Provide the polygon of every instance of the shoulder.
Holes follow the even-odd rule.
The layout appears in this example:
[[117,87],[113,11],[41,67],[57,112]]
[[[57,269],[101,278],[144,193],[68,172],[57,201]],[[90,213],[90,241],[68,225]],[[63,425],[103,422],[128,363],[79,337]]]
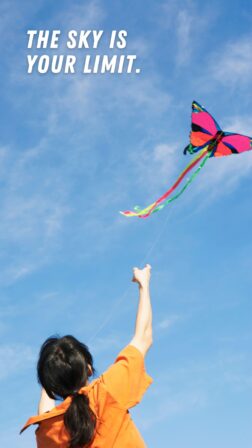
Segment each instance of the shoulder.
[[131,361],[136,361],[144,365],[144,357],[140,350],[137,347],[130,343],[120,351],[115,361],[116,362],[117,362],[124,359]]

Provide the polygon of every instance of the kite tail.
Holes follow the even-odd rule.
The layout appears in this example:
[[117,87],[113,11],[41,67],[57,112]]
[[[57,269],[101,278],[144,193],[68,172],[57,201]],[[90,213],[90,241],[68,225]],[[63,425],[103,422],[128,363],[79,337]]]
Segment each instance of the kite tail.
[[[165,207],[169,203],[173,201],[182,195],[182,194],[193,181],[197,175],[203,167],[211,155],[213,151],[209,151],[209,146],[205,146],[187,166],[180,175],[176,181],[168,191],[157,200],[142,210],[139,206],[134,207],[134,211],[125,211],[120,213],[127,217],[131,217],[136,216],[140,218],[147,218],[151,213],[157,212]],[[199,162],[201,162],[197,169],[191,176],[181,190],[173,196],[167,199],[171,194],[179,185],[185,177]]]

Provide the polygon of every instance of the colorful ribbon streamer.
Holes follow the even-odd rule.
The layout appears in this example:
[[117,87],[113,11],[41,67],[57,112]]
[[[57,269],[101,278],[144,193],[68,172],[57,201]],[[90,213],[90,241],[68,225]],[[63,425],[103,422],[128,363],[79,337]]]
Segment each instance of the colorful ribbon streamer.
[[[146,218],[153,213],[157,212],[162,209],[168,204],[178,198],[187,188],[193,181],[205,164],[209,158],[212,154],[212,150],[209,150],[209,145],[205,146],[187,166],[180,175],[176,181],[169,190],[156,201],[145,208],[142,209],[138,206],[134,207],[134,211],[130,211],[119,212],[123,215],[127,217],[131,217],[136,216],[140,218]],[[199,162],[200,164],[196,170],[191,176],[185,184],[180,191],[178,191],[173,197],[169,197],[176,188],[178,187],[185,177]]]

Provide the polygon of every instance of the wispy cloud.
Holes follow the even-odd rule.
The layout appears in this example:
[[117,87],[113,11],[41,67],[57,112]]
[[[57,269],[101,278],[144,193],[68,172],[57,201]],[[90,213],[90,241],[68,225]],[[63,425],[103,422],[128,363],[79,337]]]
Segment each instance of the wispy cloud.
[[173,417],[177,415],[190,413],[194,410],[198,410],[204,408],[207,404],[207,398],[205,393],[201,390],[195,390],[190,390],[167,394],[167,392],[163,391],[163,395],[165,398],[165,400],[158,400],[160,405],[156,408],[151,417],[145,416],[144,420],[140,418],[141,426],[145,429],[149,429],[156,426],[157,423],[161,423],[162,421],[166,421]]
[[3,271],[1,276],[0,279],[6,284],[14,282],[32,273],[38,266],[37,264],[31,265],[26,265],[22,263],[20,265],[12,266]]
[[42,2],[40,0],[35,4],[31,0],[27,0],[26,4],[27,8],[19,8],[16,0],[2,0],[0,7],[0,26],[1,40],[0,45],[3,46],[8,43],[8,47],[15,48],[16,42],[13,38],[13,29],[17,30],[23,27],[29,20],[33,15],[35,11],[39,8]]
[[244,179],[250,174],[252,169],[252,165],[251,154],[243,154],[228,157],[224,157],[221,159],[215,159],[211,160],[209,164],[201,178],[200,184],[198,186],[198,190],[205,191],[207,188],[208,192],[208,199],[215,200],[216,194],[221,195],[229,194],[236,189],[240,182]]
[[[66,190],[63,179],[61,181],[56,170],[46,172],[40,168],[43,162],[46,145],[44,140],[35,148],[27,149],[20,153],[17,148],[10,147],[4,150],[2,185],[0,196],[1,200],[1,220],[0,224],[2,244],[2,252],[1,257],[4,262],[1,271],[1,281],[8,282],[15,281],[34,271],[45,262],[49,254],[46,249],[49,245],[54,246],[62,230],[63,221],[70,211],[70,206],[67,205],[65,196]],[[8,249],[11,245],[19,249],[11,256]]]
[[[79,30],[81,29],[85,29],[86,26],[90,27],[95,26],[103,20],[106,14],[105,9],[102,4],[100,0],[89,0],[85,3],[79,2],[63,9],[57,13],[58,23],[60,23],[60,29],[68,30],[73,29]],[[53,21],[56,19],[53,17]]]
[[223,126],[226,130],[239,133],[250,136],[252,135],[252,117],[247,115],[245,115],[241,116],[235,115],[228,118],[228,116],[224,121]]
[[243,372],[239,373],[231,372],[227,372],[225,376],[225,380],[228,385],[229,383],[231,387],[234,388],[239,391],[245,391],[252,390],[252,376],[249,372],[245,373]]
[[229,87],[237,87],[250,84],[252,75],[252,61],[251,57],[252,51],[252,39],[251,34],[249,34],[223,44],[212,56],[210,62],[209,74],[211,78]]
[[12,422],[9,421],[8,429],[4,428],[1,430],[0,435],[1,440],[4,446],[7,447],[15,446],[19,448],[34,448],[35,438],[34,431],[27,431],[23,435],[19,435],[19,432],[24,422],[19,417],[18,421]]
[[205,36],[217,16],[217,9],[214,11],[203,3],[199,9],[197,2],[190,0],[182,1],[169,0],[162,4],[163,15],[161,19],[161,24],[166,28],[171,29],[176,38],[176,42],[175,51],[174,50],[176,64],[178,67],[182,67],[188,64],[193,59],[194,55],[200,47],[203,35]]
[[203,360],[194,360],[179,367],[169,368],[159,374],[156,382],[149,391],[149,399],[157,404],[152,409],[151,417],[146,413],[141,423],[144,428],[149,429],[157,423],[180,414],[190,414],[196,410],[206,408],[214,402],[218,401],[218,391],[225,395],[225,389],[230,390],[251,390],[251,375],[243,373],[248,368],[249,362],[249,357],[244,353],[234,353],[231,355],[228,353],[222,354]]
[[183,319],[183,317],[178,315],[172,315],[164,318],[157,323],[156,328],[157,332],[160,333],[165,332],[175,325],[177,323]]
[[166,188],[168,181],[176,176],[177,167],[177,163],[179,159],[179,150],[178,152],[179,145],[175,143],[159,143],[152,148],[145,148],[132,155],[132,159],[136,170],[136,176],[137,182],[140,186],[144,187],[145,195],[150,194],[156,194],[160,193],[160,187]]
[[34,353],[30,346],[26,346],[21,344],[17,344],[13,345],[0,345],[0,357],[1,361],[0,372],[0,381],[7,377],[9,377],[14,374],[18,371],[26,370],[27,368],[31,367],[35,359]]
[[197,18],[192,15],[189,11],[184,9],[178,12],[177,20],[177,24],[176,31],[177,35],[178,49],[176,59],[179,66],[186,64],[190,60],[193,49],[192,46],[192,41],[194,22],[195,20],[195,26]]
[[[93,352],[95,356],[111,351],[116,350],[120,351],[122,347],[122,338],[119,334],[115,335],[111,334],[113,335],[108,335],[104,337],[96,336],[93,341],[88,344],[92,347],[92,354]],[[110,361],[113,362],[113,360]]]

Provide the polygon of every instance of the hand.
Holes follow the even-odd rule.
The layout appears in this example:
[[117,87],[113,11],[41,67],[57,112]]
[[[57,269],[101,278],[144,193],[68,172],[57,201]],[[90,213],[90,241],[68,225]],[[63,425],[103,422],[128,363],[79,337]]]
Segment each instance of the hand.
[[140,288],[148,287],[150,282],[151,272],[151,266],[148,264],[147,263],[144,269],[140,269],[136,267],[134,268],[133,269],[133,276],[132,281],[138,283]]

